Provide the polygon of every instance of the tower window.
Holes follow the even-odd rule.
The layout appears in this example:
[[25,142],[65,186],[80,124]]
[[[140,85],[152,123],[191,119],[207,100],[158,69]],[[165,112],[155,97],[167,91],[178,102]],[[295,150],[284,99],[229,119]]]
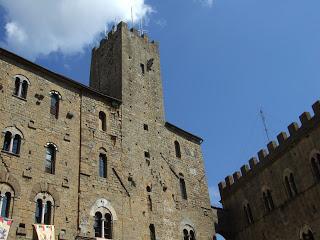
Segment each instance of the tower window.
[[317,182],[319,182],[320,180],[320,154],[318,153],[314,155],[311,159],[311,164],[314,175]]
[[102,178],[107,178],[107,158],[105,154],[100,154],[99,157],[99,176]]
[[141,63],[140,66],[141,70],[141,74],[144,75],[145,73],[145,65]]
[[182,198],[182,199],[187,200],[187,193],[186,186],[184,178],[182,174],[178,174],[181,176],[179,176],[180,190]]
[[285,176],[284,181],[285,186],[288,194],[289,198],[291,198],[295,197],[298,193],[298,192],[296,184],[293,173],[288,174],[290,175]]
[[95,233],[95,237],[107,239],[112,239],[112,215],[109,213],[107,213],[103,216],[101,212],[96,212],[95,214],[94,229]]
[[20,76],[15,77],[15,86],[14,95],[20,98],[26,99],[27,95],[28,87],[30,83],[29,82],[24,76],[18,75]]
[[56,146],[54,144],[50,143],[48,143],[46,147],[45,167],[45,171],[46,173],[55,174],[55,170],[56,152]]
[[4,151],[18,155],[20,154],[21,140],[21,136],[18,134],[13,134],[9,131],[6,131],[4,139],[3,147],[3,151]]
[[263,193],[263,198],[265,207],[267,212],[269,212],[273,210],[274,208],[274,203],[272,197],[271,192],[272,191],[268,190],[264,192]]
[[147,131],[148,131],[148,125],[146,124],[144,124],[144,130]]
[[1,215],[0,216],[8,218],[9,216],[10,207],[11,199],[11,193],[9,192],[7,192],[3,195],[5,196],[0,196],[0,201],[2,204],[1,213],[0,211]]
[[178,141],[175,141],[174,143],[175,147],[175,151],[176,155],[177,158],[181,158],[181,150],[180,145]]
[[53,214],[53,210],[54,202],[52,196],[47,193],[38,193],[36,197],[36,204],[35,219],[35,223],[38,224],[50,225],[52,224]]
[[154,224],[150,224],[149,226],[150,234],[150,240],[156,240],[156,237],[155,228]]
[[106,131],[106,114],[104,112],[100,111],[99,114],[99,127],[102,131]]
[[244,205],[244,211],[246,218],[246,219],[248,223],[248,224],[252,224],[254,222],[252,213],[251,208],[249,204],[250,203],[248,203]]
[[58,119],[59,113],[59,108],[60,96],[59,94],[55,92],[51,92],[51,102],[50,111],[51,115],[55,117],[57,119]]

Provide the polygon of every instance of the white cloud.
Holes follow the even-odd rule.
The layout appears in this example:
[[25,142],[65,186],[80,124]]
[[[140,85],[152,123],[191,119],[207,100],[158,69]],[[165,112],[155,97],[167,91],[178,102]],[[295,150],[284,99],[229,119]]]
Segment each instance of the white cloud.
[[221,205],[219,201],[220,201],[220,194],[218,189],[216,188],[218,187],[212,186],[210,187],[209,188],[209,192],[211,203],[211,204],[215,206],[219,206]]
[[210,7],[212,7],[213,3],[213,0],[195,0],[196,2],[200,2],[203,6]]
[[106,25],[122,20],[127,22],[131,21],[131,8],[132,6],[135,22],[144,17],[152,12],[152,8],[144,2],[146,0],[45,0],[9,0],[0,0],[0,5],[5,8],[7,14],[5,28],[6,39],[2,46],[29,58],[34,59],[41,55],[47,55],[56,51],[60,51],[65,54],[71,54],[80,52],[87,46],[93,43],[99,34],[104,31]]

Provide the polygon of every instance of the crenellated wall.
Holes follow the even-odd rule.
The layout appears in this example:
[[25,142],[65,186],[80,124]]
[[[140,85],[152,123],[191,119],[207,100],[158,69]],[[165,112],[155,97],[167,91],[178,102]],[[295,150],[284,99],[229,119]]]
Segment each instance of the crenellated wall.
[[248,162],[248,164],[243,165],[240,170],[226,177],[224,181],[219,183],[219,188],[222,199],[226,198],[243,185],[246,181],[250,181],[252,177],[256,175],[275,161],[297,142],[309,131],[317,127],[320,122],[320,101],[316,101],[312,106],[314,113],[313,117],[309,112],[302,113],[299,118],[300,120],[300,125],[296,122],[291,123],[288,127],[289,134],[285,132],[281,132],[277,137],[277,141],[273,141],[269,142],[266,149],[262,149],[257,153],[257,157],[252,157]]
[[[224,213],[223,217],[228,220],[223,222],[223,225],[219,225],[219,231],[225,235],[226,239],[231,240],[240,240],[273,239],[290,240],[295,239],[302,240],[303,233],[306,233],[310,229],[315,239],[319,239],[320,214],[319,216],[320,205],[318,200],[320,196],[320,186],[318,177],[311,163],[311,158],[316,158],[320,151],[320,100],[312,104],[313,114],[306,112],[300,115],[300,124],[294,122],[288,126],[288,133],[282,131],[277,137],[277,141],[271,141],[267,146],[267,150],[263,149],[258,152],[258,156],[250,159],[248,164],[243,165],[240,170],[231,175],[226,177],[224,181],[219,184],[219,186]],[[285,182],[285,177],[291,174],[294,178],[296,193],[290,195],[288,188]],[[274,205],[271,209],[267,207],[262,194],[269,190]],[[252,220],[248,221],[248,215],[244,209],[248,209],[249,205],[252,215]]]

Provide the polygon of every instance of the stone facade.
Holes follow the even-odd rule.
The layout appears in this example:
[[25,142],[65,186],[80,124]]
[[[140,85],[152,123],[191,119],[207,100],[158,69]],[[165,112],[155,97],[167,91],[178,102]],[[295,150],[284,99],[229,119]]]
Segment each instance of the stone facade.
[[241,166],[241,171],[235,173],[231,176],[226,177],[225,181],[219,184],[223,208],[218,210],[219,221],[216,230],[230,240],[254,240],[261,239],[294,240],[320,239],[320,204],[318,200],[320,195],[320,102],[316,102],[313,106],[314,116],[307,112],[300,115],[301,126],[293,122],[288,128],[290,136],[283,132],[277,136],[278,142],[273,141],[268,144],[268,150],[262,150],[258,152],[258,158],[250,158],[249,165]]
[[[50,221],[55,227],[57,239],[93,239],[95,235],[95,214],[98,212],[112,215],[112,239],[153,239],[153,231],[157,239],[184,239],[184,230],[188,232],[188,238],[208,240],[214,236],[213,219],[200,144],[203,140],[165,121],[158,44],[149,41],[147,36],[141,36],[134,30],[128,30],[126,23],[120,23],[115,31],[110,32],[107,38],[102,40],[99,47],[93,50],[91,70],[90,88],[43,68],[0,48],[0,126],[1,132],[0,141],[5,144],[0,156],[0,187],[1,196],[10,190],[1,190],[6,187],[11,189],[12,195],[8,217],[14,219],[9,239],[31,239],[35,236],[32,226],[35,222],[37,195],[42,193],[52,197],[53,206]],[[21,135],[21,150],[15,154],[17,147],[6,148],[7,132]],[[54,145],[55,153],[54,174],[45,172],[45,164],[49,147]],[[27,96],[17,93],[16,78],[28,80]],[[52,113],[52,94],[59,96],[58,118]],[[101,154],[106,157],[105,176],[101,177],[101,163],[99,159]],[[100,113],[104,113],[106,128],[101,127]],[[185,183],[187,197],[182,188]]]

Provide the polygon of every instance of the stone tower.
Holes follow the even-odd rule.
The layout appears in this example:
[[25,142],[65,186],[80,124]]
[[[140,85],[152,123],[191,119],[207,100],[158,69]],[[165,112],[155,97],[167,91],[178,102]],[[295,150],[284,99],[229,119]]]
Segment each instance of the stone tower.
[[[107,39],[102,40],[99,47],[93,50],[91,69],[90,87],[122,101],[121,109],[122,157],[123,175],[127,175],[131,182],[129,187],[131,206],[128,228],[128,238],[139,239],[144,236],[149,239],[149,225],[155,226],[157,237],[164,239],[180,239],[185,225],[191,228],[198,228],[197,233],[198,239],[207,239],[212,238],[213,225],[207,186],[204,170],[200,144],[202,140],[172,125],[165,122],[164,114],[162,85],[160,69],[159,47],[157,43],[149,41],[146,35],[140,36],[138,32],[134,29],[129,30],[125,23],[120,23],[115,31],[110,32]],[[189,204],[181,198],[179,186],[180,175],[184,176],[187,187]],[[184,162],[176,158],[174,144],[177,140],[181,143],[183,158],[193,158],[197,160]],[[192,184],[195,179],[199,180],[199,184]]]

